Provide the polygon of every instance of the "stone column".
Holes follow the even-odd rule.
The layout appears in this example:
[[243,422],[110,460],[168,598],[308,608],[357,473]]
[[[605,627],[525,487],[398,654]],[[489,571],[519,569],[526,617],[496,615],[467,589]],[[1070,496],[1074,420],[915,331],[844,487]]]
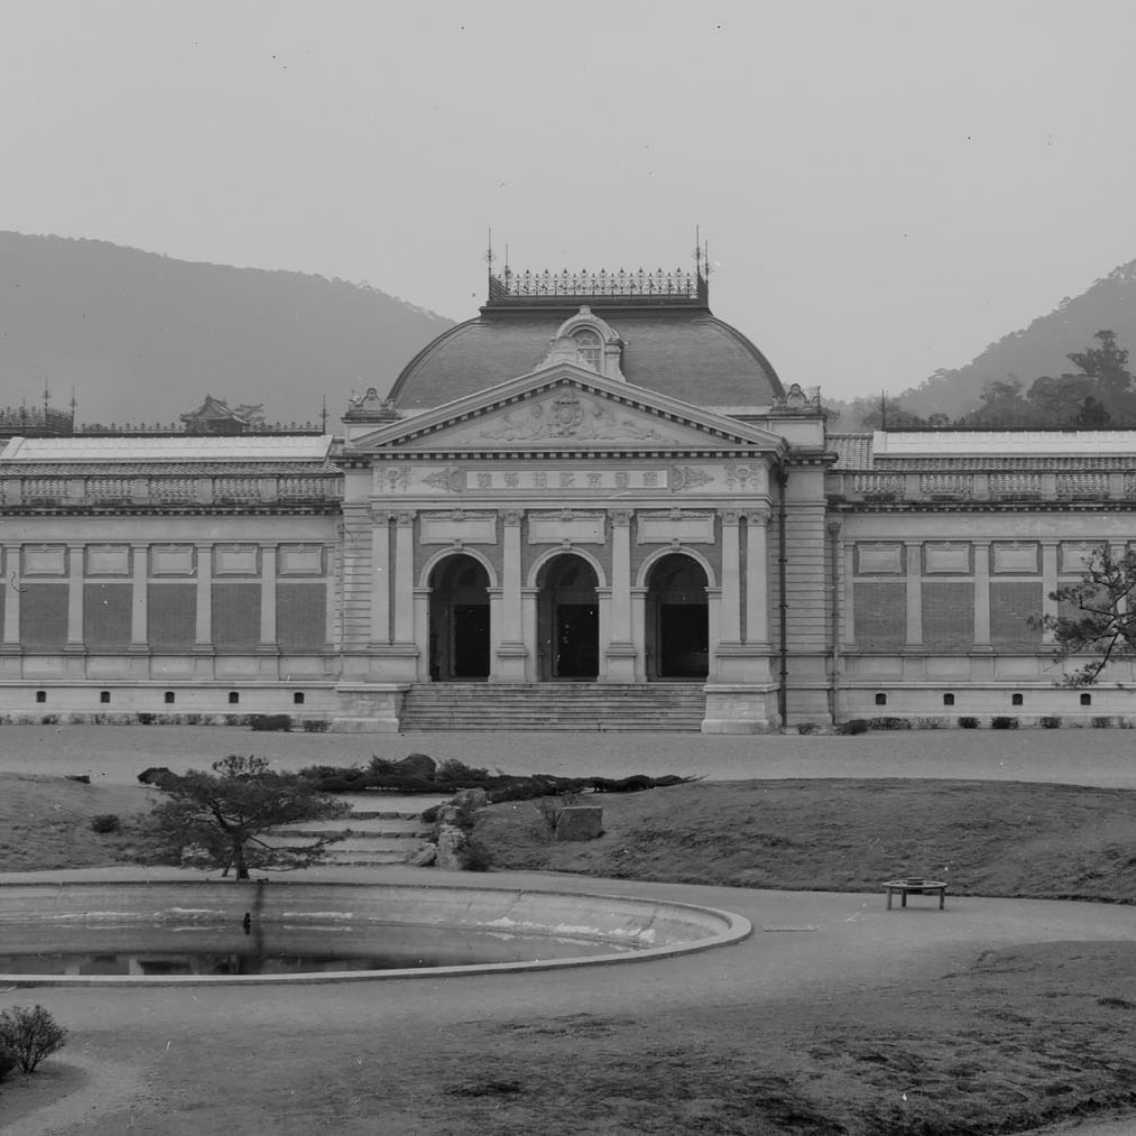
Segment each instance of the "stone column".
[[722,538],[722,559],[719,622],[720,642],[735,644],[741,642],[740,571],[740,514],[735,510],[724,510],[720,513]]
[[273,544],[262,544],[260,549],[261,565],[260,641],[258,650],[263,653],[274,653],[278,650],[276,629],[277,611],[277,546]]
[[148,567],[149,545],[136,543],[132,547],[132,590],[131,635],[130,651],[139,653],[148,651]]
[[4,602],[3,641],[0,645],[0,652],[15,653],[20,652],[20,607],[19,602],[21,545],[9,543],[4,545]]
[[[1059,586],[1058,569],[1058,541],[1042,541],[1042,611],[1043,617],[1059,617],[1059,608],[1057,601],[1050,598]],[[1056,642],[1053,631],[1047,628],[1043,630],[1042,639],[1043,644],[1050,646]]]
[[85,546],[81,544],[69,544],[68,549],[68,564],[69,568],[68,587],[68,609],[67,638],[64,650],[70,652],[82,652],[84,647],[83,604],[84,570],[84,560]]
[[194,652],[203,654],[212,652],[212,556],[213,552],[211,544],[197,544],[196,549],[196,626]]
[[502,572],[499,602],[491,607],[491,615],[499,616],[493,621],[492,638],[495,644],[495,663],[490,677],[492,681],[511,682],[525,682],[528,651],[524,641],[524,622],[522,594],[522,553],[521,530],[523,515],[522,510],[508,509],[499,513],[502,524]]
[[342,650],[342,636],[337,617],[340,602],[337,551],[335,544],[324,545],[325,602],[325,639],[329,649]]
[[391,514],[385,509],[373,509],[371,515],[372,522],[371,537],[371,576],[370,605],[371,609],[370,640],[372,644],[385,644],[390,642],[391,635],[390,616],[390,595],[391,591],[390,568],[390,524]]
[[413,573],[414,529],[415,513],[409,510],[397,513],[395,552],[395,586],[394,643],[411,646],[415,640],[415,621],[414,614],[416,590]]
[[923,651],[922,588],[922,544],[917,541],[906,541],[905,547],[906,593],[906,626],[905,649]]
[[610,513],[612,540],[612,555],[606,643],[603,679],[614,682],[634,682],[636,677],[636,661],[638,653],[635,643],[632,617],[630,531],[632,514],[630,510],[618,509]]
[[769,644],[768,611],[768,532],[767,527],[770,514],[768,509],[756,509],[749,512],[747,518],[746,643],[767,648]]
[[991,651],[990,597],[990,541],[975,541],[973,546],[974,566],[974,650],[984,653]]

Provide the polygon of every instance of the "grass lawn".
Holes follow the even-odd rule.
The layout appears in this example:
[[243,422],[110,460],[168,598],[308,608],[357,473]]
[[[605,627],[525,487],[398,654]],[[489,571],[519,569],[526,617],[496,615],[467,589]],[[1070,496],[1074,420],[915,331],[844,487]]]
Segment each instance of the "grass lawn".
[[[737,984],[714,1005],[683,997],[681,976],[692,966],[726,966],[732,949],[627,971],[657,991],[652,999],[624,997],[619,967],[542,977],[549,1001],[539,1009],[509,1003],[497,978],[431,982],[421,1002],[400,1003],[382,987],[300,987],[285,996],[218,990],[136,992],[18,991],[0,993],[0,1008],[42,1000],[65,1026],[81,1022],[69,1046],[33,1076],[0,1087],[0,1124],[28,1116],[89,1076],[89,1090],[110,1085],[122,1069],[144,1078],[145,1093],[132,1110],[109,1101],[58,1131],[188,1136],[215,1129],[248,1134],[414,1134],[741,1133],[819,1136],[938,1136],[1022,1132],[1043,1123],[1136,1108],[1136,941],[1027,943],[980,950],[957,947],[928,959],[923,971],[772,997]],[[532,802],[494,806],[481,815],[477,834],[492,848],[496,867],[583,873],[598,877],[799,890],[866,891],[894,873],[942,877],[953,895],[1076,898],[1127,904],[1136,892],[1136,792],[1011,782],[833,779],[707,783],[587,800],[604,806],[605,836],[585,845],[554,844]],[[113,811],[126,818],[149,805],[146,790],[26,776],[0,776],[0,870],[126,863],[141,850],[130,834],[98,836],[90,831],[90,816]],[[96,1060],[88,1075],[66,1065],[71,1052]]]

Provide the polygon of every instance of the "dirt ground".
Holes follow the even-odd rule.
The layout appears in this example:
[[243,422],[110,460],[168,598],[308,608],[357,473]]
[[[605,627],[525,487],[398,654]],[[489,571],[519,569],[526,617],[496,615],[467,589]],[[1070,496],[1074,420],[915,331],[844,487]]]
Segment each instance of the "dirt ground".
[[[1028,1131],[1052,1121],[1087,1118],[1086,1136],[1098,1119],[1136,1105],[1136,910],[1116,905],[1014,902],[953,896],[947,911],[884,912],[880,894],[835,896],[694,887],[682,894],[747,914],[761,930],[746,944],[681,959],[537,974],[304,987],[122,990],[0,989],[0,1008],[42,1001],[72,1033],[70,1044],[35,1075],[0,1085],[0,1130],[7,1136],[118,1136],[126,1131],[181,1136],[218,1129],[237,1134],[378,1133],[728,1133],[902,1136]],[[1127,732],[1082,730],[1001,736],[935,733],[840,739],[787,738],[753,739],[720,739],[639,737],[609,750],[575,734],[544,750],[522,735],[490,759],[466,739],[447,736],[447,749],[403,737],[359,750],[397,757],[414,750],[517,771],[598,772],[689,772],[692,761],[758,776],[854,778],[929,770],[941,753],[938,772],[1008,781],[1028,765],[1037,781],[1136,785],[1127,763]],[[289,765],[331,760],[324,735],[271,736],[179,728],[63,730],[0,727],[0,772],[34,759],[40,772],[72,771],[84,755],[96,783],[63,790],[137,794],[130,781],[145,764],[203,764],[226,752],[261,752]],[[1085,848],[1109,829],[1057,792],[1046,813],[1033,786],[999,786],[1014,808],[998,838],[1029,837],[1037,816]],[[765,805],[761,830],[804,824],[820,800],[804,785],[790,804]],[[531,886],[628,892],[658,884],[512,873]],[[846,810],[863,810],[866,829],[901,810],[884,806],[885,786],[859,790],[843,785]],[[972,800],[956,799],[951,814],[960,846],[991,852]],[[722,800],[685,806],[689,828],[733,822]],[[628,831],[659,824],[646,795],[620,801]],[[757,793],[790,793],[789,786],[738,785],[731,791],[742,814],[758,811]],[[1127,793],[1091,798],[1121,826]],[[715,864],[714,845],[690,843],[686,860]],[[831,819],[821,814],[812,848],[823,848]],[[906,818],[916,841],[926,819],[915,810]],[[785,865],[805,854],[786,849]]]

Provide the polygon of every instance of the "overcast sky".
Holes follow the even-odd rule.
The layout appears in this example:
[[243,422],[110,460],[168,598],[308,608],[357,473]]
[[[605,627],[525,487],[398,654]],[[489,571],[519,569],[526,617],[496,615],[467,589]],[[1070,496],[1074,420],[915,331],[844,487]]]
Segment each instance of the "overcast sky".
[[457,320],[473,316],[484,297],[486,229],[515,269],[689,266],[698,225],[711,251],[711,307],[761,346],[785,381],[819,386],[831,398],[907,388],[941,367],[957,366],[1136,255],[1136,5],[1129,0],[728,0],[578,0],[566,5],[517,0],[0,0],[0,229],[108,240],[185,259],[309,272],[363,282]]

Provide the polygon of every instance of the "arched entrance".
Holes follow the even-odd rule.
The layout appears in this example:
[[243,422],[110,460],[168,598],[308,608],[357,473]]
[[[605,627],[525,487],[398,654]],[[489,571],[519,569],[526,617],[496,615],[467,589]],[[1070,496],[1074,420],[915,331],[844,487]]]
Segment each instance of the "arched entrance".
[[646,599],[646,631],[648,659],[648,678],[655,680],[699,680],[708,677],[709,664],[707,578],[704,569],[695,559],[681,553],[672,553],[661,558],[650,570]]
[[479,561],[465,554],[458,554],[447,558],[435,567],[430,577],[430,676],[433,681],[465,681],[486,679],[490,671],[490,613],[487,571]]
[[599,622],[596,572],[587,561],[575,554],[565,554],[555,558],[546,565],[540,575],[537,613],[539,642],[541,646],[540,672],[542,680],[594,680],[599,674]]

